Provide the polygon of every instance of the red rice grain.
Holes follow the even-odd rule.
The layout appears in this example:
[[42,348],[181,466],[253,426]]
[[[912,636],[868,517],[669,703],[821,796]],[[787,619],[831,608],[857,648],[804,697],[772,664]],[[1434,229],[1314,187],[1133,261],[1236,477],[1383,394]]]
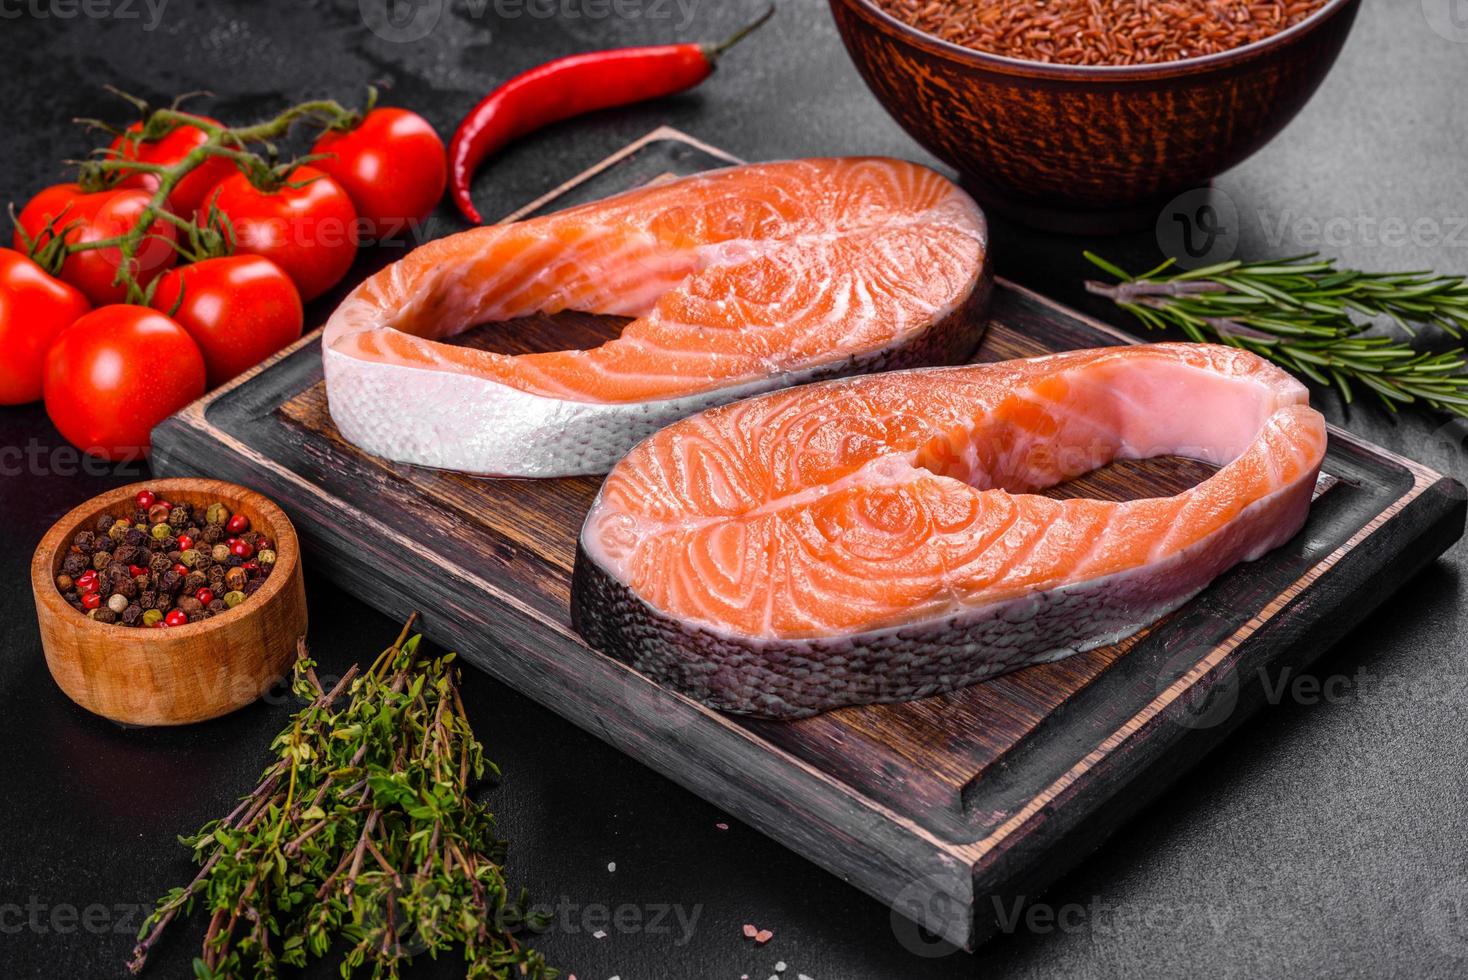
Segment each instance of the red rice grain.
[[1322,7],[1328,0],[1041,0],[1032,3],[1009,0],[873,0],[878,6],[905,23],[949,42],[1000,55],[1031,61],[1083,65],[1125,65],[1174,61],[1224,51],[1264,39],[1302,21]]

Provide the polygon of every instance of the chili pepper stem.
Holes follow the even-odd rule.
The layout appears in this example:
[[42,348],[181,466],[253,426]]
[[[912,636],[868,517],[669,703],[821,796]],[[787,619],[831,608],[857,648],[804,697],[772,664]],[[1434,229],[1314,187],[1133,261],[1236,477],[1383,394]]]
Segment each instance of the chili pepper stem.
[[730,48],[737,44],[771,19],[776,11],[776,6],[772,3],[757,19],[741,28],[727,38],[717,43],[703,43],[699,47],[712,68],[720,56]]

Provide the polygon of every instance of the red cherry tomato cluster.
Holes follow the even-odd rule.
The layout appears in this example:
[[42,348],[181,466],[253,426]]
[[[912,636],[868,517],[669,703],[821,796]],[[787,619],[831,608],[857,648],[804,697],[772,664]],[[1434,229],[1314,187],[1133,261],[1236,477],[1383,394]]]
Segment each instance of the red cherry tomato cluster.
[[[348,274],[360,242],[398,234],[428,216],[444,192],[448,171],[443,144],[427,121],[404,109],[376,108],[359,118],[347,113],[310,148],[319,157],[267,181],[229,155],[202,151],[212,139],[232,139],[212,117],[191,115],[155,139],[144,135],[159,129],[138,121],[111,141],[102,157],[113,175],[99,191],[71,182],[47,187],[30,199],[17,215],[11,249],[0,248],[0,406],[44,399],[48,415],[64,437],[87,452],[112,460],[135,458],[148,450],[151,430],[159,421],[300,338],[304,324],[303,303],[329,292]],[[140,233],[125,270],[121,247],[75,247],[133,234],[167,175],[126,169],[130,162],[178,169],[163,209]],[[204,250],[196,227],[217,230],[226,245]]]

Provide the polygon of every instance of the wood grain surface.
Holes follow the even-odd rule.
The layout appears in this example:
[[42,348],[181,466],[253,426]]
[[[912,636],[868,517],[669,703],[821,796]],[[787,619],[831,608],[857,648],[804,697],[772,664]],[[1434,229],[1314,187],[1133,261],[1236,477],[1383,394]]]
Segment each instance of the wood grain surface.
[[[755,721],[721,714],[660,688],[628,667],[585,646],[569,627],[568,598],[575,539],[599,480],[493,480],[391,463],[366,456],[340,439],[330,421],[321,377],[318,335],[313,334],[265,366],[167,420],[154,434],[154,466],[165,473],[211,473],[257,487],[279,499],[299,528],[314,567],[394,617],[421,610],[426,633],[509,684],[889,904],[947,940],[970,948],[995,929],[993,899],[1035,895],[1246,718],[1263,698],[1259,670],[1310,662],[1462,533],[1464,490],[1456,483],[1333,428],[1325,468],[1337,485],[1316,501],[1304,532],[1263,559],[1232,569],[1182,609],[1125,642],[917,702],[849,708],[796,722]],[[980,361],[1134,341],[1125,334],[1000,280]],[[660,129],[517,215],[577,203],[672,173],[688,173],[729,162],[731,157],[672,131]],[[568,314],[476,328],[464,342],[508,352],[586,346],[616,333],[617,319]],[[1052,492],[1122,499],[1171,493],[1206,476],[1209,467],[1187,460],[1163,459],[1108,467]]]

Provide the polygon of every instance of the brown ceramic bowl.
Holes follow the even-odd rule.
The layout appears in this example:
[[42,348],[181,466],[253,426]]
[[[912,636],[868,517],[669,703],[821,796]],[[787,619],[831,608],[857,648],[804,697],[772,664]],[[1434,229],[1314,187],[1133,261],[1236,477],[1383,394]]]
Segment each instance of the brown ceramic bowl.
[[1332,0],[1303,22],[1259,42],[1220,53],[1168,63],[1130,66],[1073,66],[1024,61],[958,46],[917,30],[882,11],[870,0],[829,0],[837,26],[855,66],[884,107],[919,143],[960,172],[965,186],[989,208],[1040,227],[1081,233],[1146,227],[1154,222],[1161,206],[1177,194],[1198,187],[1260,148],[1286,125],[1311,96],[1336,59],[1356,15],[1361,0]]
[[[116,721],[136,725],[178,725],[217,717],[256,700],[289,669],[307,622],[299,542],[287,515],[264,496],[235,485],[207,479],[175,478],[123,487],[95,497],[66,514],[44,537],[32,561],[32,581],[43,647],[50,672],[62,690],[84,709]],[[95,622],[66,603],[54,582],[71,541],[80,530],[94,528],[98,517],[130,510],[135,493],[146,487],[171,502],[202,506],[221,501],[276,543],[277,566],[259,589],[236,607],[196,623],[161,630]]]

